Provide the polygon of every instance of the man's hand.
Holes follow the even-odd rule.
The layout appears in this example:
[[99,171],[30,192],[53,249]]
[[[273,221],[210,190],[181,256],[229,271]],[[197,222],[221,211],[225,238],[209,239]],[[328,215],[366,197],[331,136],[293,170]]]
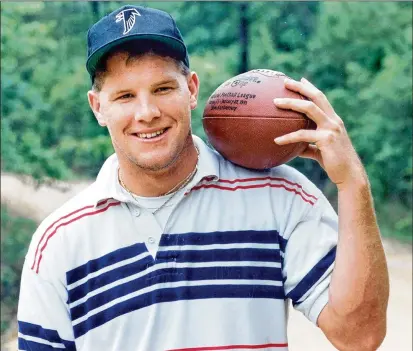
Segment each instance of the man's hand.
[[339,238],[334,266],[329,289],[329,301],[318,317],[317,323],[331,343],[341,350],[376,350],[382,342],[386,333],[386,313],[389,294],[389,281],[386,260],[375,215],[372,198],[366,172],[348,136],[341,118],[337,115],[325,95],[304,78],[299,82],[289,79],[285,81],[286,88],[299,93],[308,98],[310,101],[295,99],[274,99],[276,107],[294,110],[305,114],[318,125],[316,130],[302,130],[279,137],[274,141],[280,145],[298,142],[306,142],[311,143],[301,156],[317,160],[327,173],[329,177],[338,187]]
[[278,108],[294,110],[305,114],[318,125],[316,130],[301,130],[276,138],[275,142],[280,145],[298,142],[306,142],[310,143],[300,156],[313,159],[319,162],[319,163],[327,173],[331,181],[336,184],[340,190],[352,185],[354,179],[361,179],[365,180],[366,176],[363,166],[350,140],[342,120],[336,113],[324,94],[303,77],[300,82],[290,79],[285,79],[285,87],[291,90],[299,93],[310,100],[304,100],[288,98],[274,99],[274,103]]

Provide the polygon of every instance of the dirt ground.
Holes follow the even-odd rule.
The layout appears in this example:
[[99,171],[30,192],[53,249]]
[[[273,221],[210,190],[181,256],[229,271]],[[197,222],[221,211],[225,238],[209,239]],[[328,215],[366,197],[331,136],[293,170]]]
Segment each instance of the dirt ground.
[[[388,311],[388,320],[387,335],[382,345],[378,350],[383,351],[412,351],[412,247],[385,238],[384,244],[388,261],[390,276],[390,299]],[[87,186],[88,182],[72,183],[57,183],[36,188],[31,180],[18,178],[10,174],[1,174],[1,203],[5,203],[21,215],[40,221],[62,203]],[[320,330],[309,322],[302,314],[291,309],[288,332],[289,336],[289,349],[293,351],[332,351],[337,349],[331,346]],[[8,342],[0,349],[13,351],[17,350],[15,338],[17,332],[12,329],[6,338]]]
[[[411,247],[402,245],[396,242],[385,240],[384,243],[388,262],[390,278],[390,297],[388,311],[387,335],[382,345],[378,350],[383,351],[411,351],[412,349],[412,254]],[[290,315],[289,326],[289,340],[290,350],[295,351],[331,351],[336,350],[326,339],[320,329],[314,326],[300,313],[294,310]]]

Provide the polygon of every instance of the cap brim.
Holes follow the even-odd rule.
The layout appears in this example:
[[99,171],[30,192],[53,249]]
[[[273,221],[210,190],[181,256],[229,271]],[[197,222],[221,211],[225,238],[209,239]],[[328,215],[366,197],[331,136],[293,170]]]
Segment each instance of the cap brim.
[[113,48],[119,45],[129,41],[155,41],[163,43],[170,48],[170,49],[177,57],[182,59],[187,66],[188,62],[185,61],[186,55],[186,49],[184,44],[180,41],[174,38],[167,36],[156,34],[137,34],[121,38],[101,47],[94,52],[89,58],[86,63],[86,67],[90,75],[93,77],[98,63],[103,56],[109,51]]

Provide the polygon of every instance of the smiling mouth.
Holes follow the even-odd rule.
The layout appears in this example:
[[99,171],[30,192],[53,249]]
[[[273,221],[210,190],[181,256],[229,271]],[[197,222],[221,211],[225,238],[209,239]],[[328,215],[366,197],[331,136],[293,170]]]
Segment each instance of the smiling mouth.
[[165,128],[163,129],[162,129],[152,133],[135,133],[134,135],[142,139],[153,139],[157,137],[158,137],[166,132],[169,128]]

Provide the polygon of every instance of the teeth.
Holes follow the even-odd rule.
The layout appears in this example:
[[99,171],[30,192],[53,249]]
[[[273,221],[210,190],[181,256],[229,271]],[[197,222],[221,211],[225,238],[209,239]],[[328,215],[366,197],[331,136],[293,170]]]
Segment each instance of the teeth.
[[141,138],[152,138],[157,136],[161,134],[166,130],[164,129],[158,131],[157,132],[151,133],[138,133],[137,136]]

